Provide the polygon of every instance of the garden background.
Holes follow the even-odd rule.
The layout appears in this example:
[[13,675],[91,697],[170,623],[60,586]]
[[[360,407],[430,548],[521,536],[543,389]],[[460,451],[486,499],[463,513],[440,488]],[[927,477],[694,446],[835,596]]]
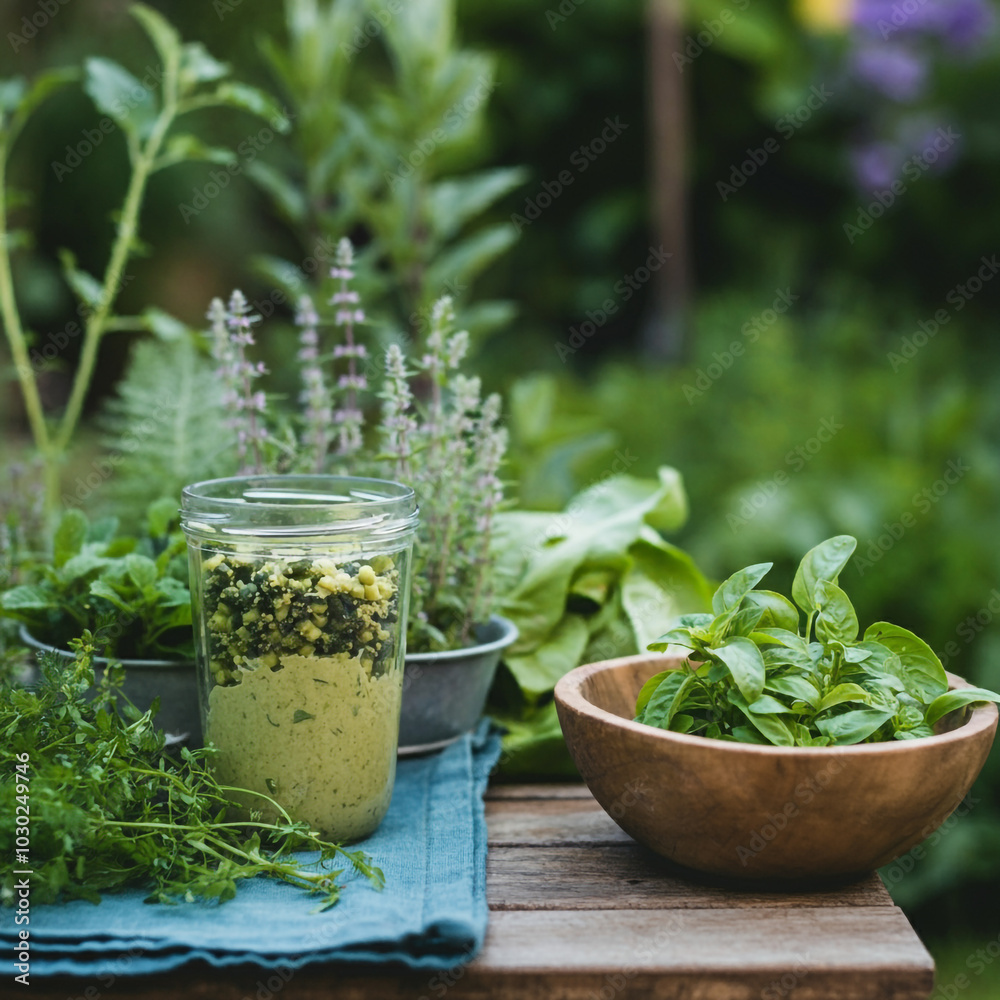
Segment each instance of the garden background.
[[[994,186],[1000,154],[1000,29],[990,0],[647,0],[506,0],[396,0],[327,4],[157,0],[151,4],[245,79],[273,93],[290,123],[210,108],[191,120],[192,141],[236,150],[154,175],[142,215],[143,252],[126,267],[117,310],[137,322],[104,338],[80,436],[61,475],[63,501],[97,513],[110,503],[156,499],[156,429],[126,454],[114,399],[138,343],[157,343],[132,385],[170,396],[172,344],[205,325],[206,303],[237,285],[268,322],[269,392],[295,395],[294,269],[323,273],[339,235],[356,240],[375,336],[420,339],[436,296],[449,293],[473,338],[476,369],[504,396],[512,442],[507,475],[519,505],[554,511],[613,471],[648,477],[667,464],[683,474],[690,515],[673,540],[715,579],[753,561],[776,558],[783,586],[802,551],[841,531],[860,540],[845,582],[863,621],[891,620],[923,634],[950,669],[985,687],[1000,687],[1000,441],[1000,356],[995,349],[1000,209]],[[124,141],[79,85],[46,101],[20,141],[10,174],[31,199],[10,209],[34,238],[13,260],[17,293],[36,354],[44,405],[60,409],[80,350],[77,303],[59,260],[68,247],[80,271],[102,274],[129,172]],[[967,997],[997,995],[1000,970],[974,956],[1000,936],[1000,759],[995,752],[958,818],[883,875],[938,959],[940,983],[968,975]],[[126,65],[139,80],[156,60],[123,0],[8,0],[0,14],[0,79],[104,56]],[[12,370],[0,399],[3,508],[24,510],[32,474],[25,414]]]

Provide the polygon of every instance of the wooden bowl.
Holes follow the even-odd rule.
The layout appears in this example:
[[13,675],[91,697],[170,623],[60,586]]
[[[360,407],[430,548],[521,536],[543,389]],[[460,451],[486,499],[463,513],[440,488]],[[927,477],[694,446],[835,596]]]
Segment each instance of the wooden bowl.
[[[728,878],[812,881],[861,875],[890,862],[927,837],[961,804],[986,760],[997,728],[998,710],[992,703],[967,712],[967,719],[950,731],[923,739],[831,748],[791,748],[740,744],[665,731],[633,722],[635,699],[643,683],[654,674],[684,661],[648,654],[583,665],[564,676],[554,689],[558,713],[569,751],[596,799],[625,832],[657,853],[682,866]],[[951,687],[969,686],[960,678],[949,674]]]

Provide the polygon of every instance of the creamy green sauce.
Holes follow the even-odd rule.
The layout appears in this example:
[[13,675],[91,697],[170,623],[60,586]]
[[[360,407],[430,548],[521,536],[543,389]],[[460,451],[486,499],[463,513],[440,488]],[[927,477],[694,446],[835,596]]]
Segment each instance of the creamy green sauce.
[[[205,737],[221,749],[211,758],[219,782],[262,793],[277,801],[296,821],[304,821],[328,839],[343,842],[359,839],[375,831],[388,809],[394,782],[403,671],[395,668],[373,677],[360,656],[339,653],[326,656],[281,655],[279,665],[240,671],[240,683],[210,689]],[[262,798],[234,796],[240,804],[274,819],[276,811]]]

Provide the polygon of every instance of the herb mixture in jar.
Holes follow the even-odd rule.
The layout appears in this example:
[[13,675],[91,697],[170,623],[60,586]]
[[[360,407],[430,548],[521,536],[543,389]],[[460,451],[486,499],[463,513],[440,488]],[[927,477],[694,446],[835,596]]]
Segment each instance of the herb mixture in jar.
[[[355,840],[373,831],[387,811],[394,777],[403,668],[397,647],[399,628],[399,569],[390,555],[339,563],[329,558],[259,557],[215,551],[201,563],[203,615],[211,687],[207,700],[206,738],[221,748],[214,758],[219,781],[267,794],[298,820],[305,820],[333,840]],[[260,799],[243,804],[260,809]]]

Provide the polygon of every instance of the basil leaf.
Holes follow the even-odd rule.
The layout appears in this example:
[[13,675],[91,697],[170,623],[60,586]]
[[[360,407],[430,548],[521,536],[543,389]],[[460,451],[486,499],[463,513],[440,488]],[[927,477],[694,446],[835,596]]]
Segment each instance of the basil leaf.
[[758,627],[783,629],[796,634],[799,626],[799,613],[792,602],[782,595],[775,592],[755,590],[747,594],[744,600],[744,606],[750,606],[762,609],[763,614]]
[[92,582],[89,588],[89,592],[92,596],[101,598],[107,601],[120,610],[127,613],[132,613],[132,608],[112,586],[105,579],[99,579]]
[[691,630],[688,628],[678,627],[670,630],[659,638],[656,642],[650,643],[647,647],[648,651],[663,652],[672,644],[679,645],[689,648],[696,648],[695,644],[691,636]]
[[809,657],[809,643],[795,632],[777,627],[762,627],[757,630],[761,636],[765,636],[770,641],[802,653],[805,657]]
[[677,714],[673,719],[671,725],[671,731],[682,733],[688,733],[693,726],[695,721],[692,715],[684,714]]
[[755,702],[748,704],[748,711],[754,715],[769,714],[781,714],[790,712],[788,707],[771,696],[767,694],[763,694]]
[[836,745],[847,745],[863,742],[894,716],[894,711],[866,708],[846,712],[823,719],[817,719],[815,724],[821,733],[832,738]]
[[867,705],[871,703],[872,698],[866,690],[857,684],[845,683],[836,686],[825,694],[816,707],[816,712],[822,712],[841,704],[852,702],[859,702]]
[[925,703],[948,691],[948,682],[946,673],[938,657],[927,643],[906,629],[889,623],[881,622],[872,625],[865,632],[865,640],[878,642],[898,657],[901,665],[901,678],[906,685],[906,691]]
[[227,76],[230,70],[228,65],[220,62],[211,55],[200,42],[184,43],[181,51],[180,72],[180,77],[184,85],[191,86],[198,83],[211,82]]
[[725,635],[730,636],[749,636],[755,630],[763,615],[763,610],[755,607],[740,609],[729,621],[725,629]]
[[908,740],[927,737],[935,735],[933,730],[930,726],[923,725],[908,729],[900,729],[894,735],[895,740]]
[[673,699],[661,724],[662,728],[672,729],[673,721],[682,708],[686,706],[686,699],[696,684],[695,678],[692,674],[688,673],[677,686]]
[[714,619],[713,615],[706,613],[694,613],[680,616],[678,620],[679,625],[686,628],[705,628],[711,625]]
[[836,641],[847,644],[852,643],[857,639],[859,628],[858,618],[854,608],[846,593],[837,585],[826,580],[819,580],[815,586],[814,595],[816,606],[819,612],[815,625],[817,638],[826,643]]
[[745,637],[733,637],[710,651],[712,656],[722,661],[728,669],[740,692],[748,703],[755,701],[763,692],[765,677],[765,667],[761,652],[755,644]]
[[733,741],[757,745],[772,745],[763,737],[758,730],[750,726],[734,726],[731,731]]
[[125,556],[124,563],[127,575],[140,590],[155,583],[158,575],[156,564],[148,557],[133,553]]
[[753,714],[747,703],[738,692],[731,689],[727,693],[728,700],[743,713],[754,728],[772,745],[785,746],[794,746],[794,738],[789,728],[777,714]]
[[21,585],[12,588],[0,594],[0,606],[6,611],[44,610],[49,608],[53,603],[51,598],[45,590],[39,587],[31,585]]
[[113,61],[99,57],[91,57],[85,61],[85,81],[84,88],[100,112],[109,116],[134,140],[145,138],[152,130],[157,114],[156,103],[152,91],[139,82],[129,71]]
[[781,677],[767,678],[765,685],[765,690],[790,697],[801,701],[815,709],[820,699],[820,693],[810,681],[798,674],[788,674]]
[[792,596],[798,606],[808,614],[817,609],[816,600],[816,586],[821,579],[836,584],[840,573],[852,555],[857,545],[856,539],[848,535],[840,535],[826,540],[813,548],[803,558],[794,577],[792,588]]
[[738,608],[745,597],[767,573],[772,567],[774,563],[761,563],[744,568],[734,574],[719,586],[712,598],[712,608],[716,615],[721,615],[728,611]]
[[863,663],[871,658],[872,654],[870,650],[863,648],[859,645],[849,645],[844,650],[844,659],[847,663],[856,664]]
[[968,705],[977,703],[992,702],[1000,704],[1000,695],[985,689],[973,687],[952,690],[935,698],[927,708],[925,719],[926,725],[932,726],[949,713]]
[[158,12],[144,4],[132,4],[130,12],[134,18],[140,22],[153,44],[164,66],[178,65],[181,53],[181,38],[176,29]]
[[669,713],[679,689],[685,679],[685,672],[681,670],[666,671],[658,686],[650,694],[641,714],[641,718],[637,717],[636,721],[666,729],[669,728]]
[[[900,699],[897,695],[896,691],[903,691],[903,686],[901,682],[886,684],[882,684],[867,688],[871,697],[870,706],[888,711],[895,715],[900,709]],[[897,679],[885,677],[880,680],[898,681]]]
[[59,582],[65,585],[88,576],[95,572],[102,572],[110,567],[110,560],[88,551],[85,551],[70,558],[62,567],[58,575]]
[[781,669],[789,666],[809,671],[813,671],[813,662],[808,653],[795,649],[779,646],[768,646],[762,652],[765,664],[767,670]]
[[636,700],[636,721],[642,721],[641,717],[652,695],[668,675],[677,674],[678,670],[667,670],[656,674],[644,683]]

